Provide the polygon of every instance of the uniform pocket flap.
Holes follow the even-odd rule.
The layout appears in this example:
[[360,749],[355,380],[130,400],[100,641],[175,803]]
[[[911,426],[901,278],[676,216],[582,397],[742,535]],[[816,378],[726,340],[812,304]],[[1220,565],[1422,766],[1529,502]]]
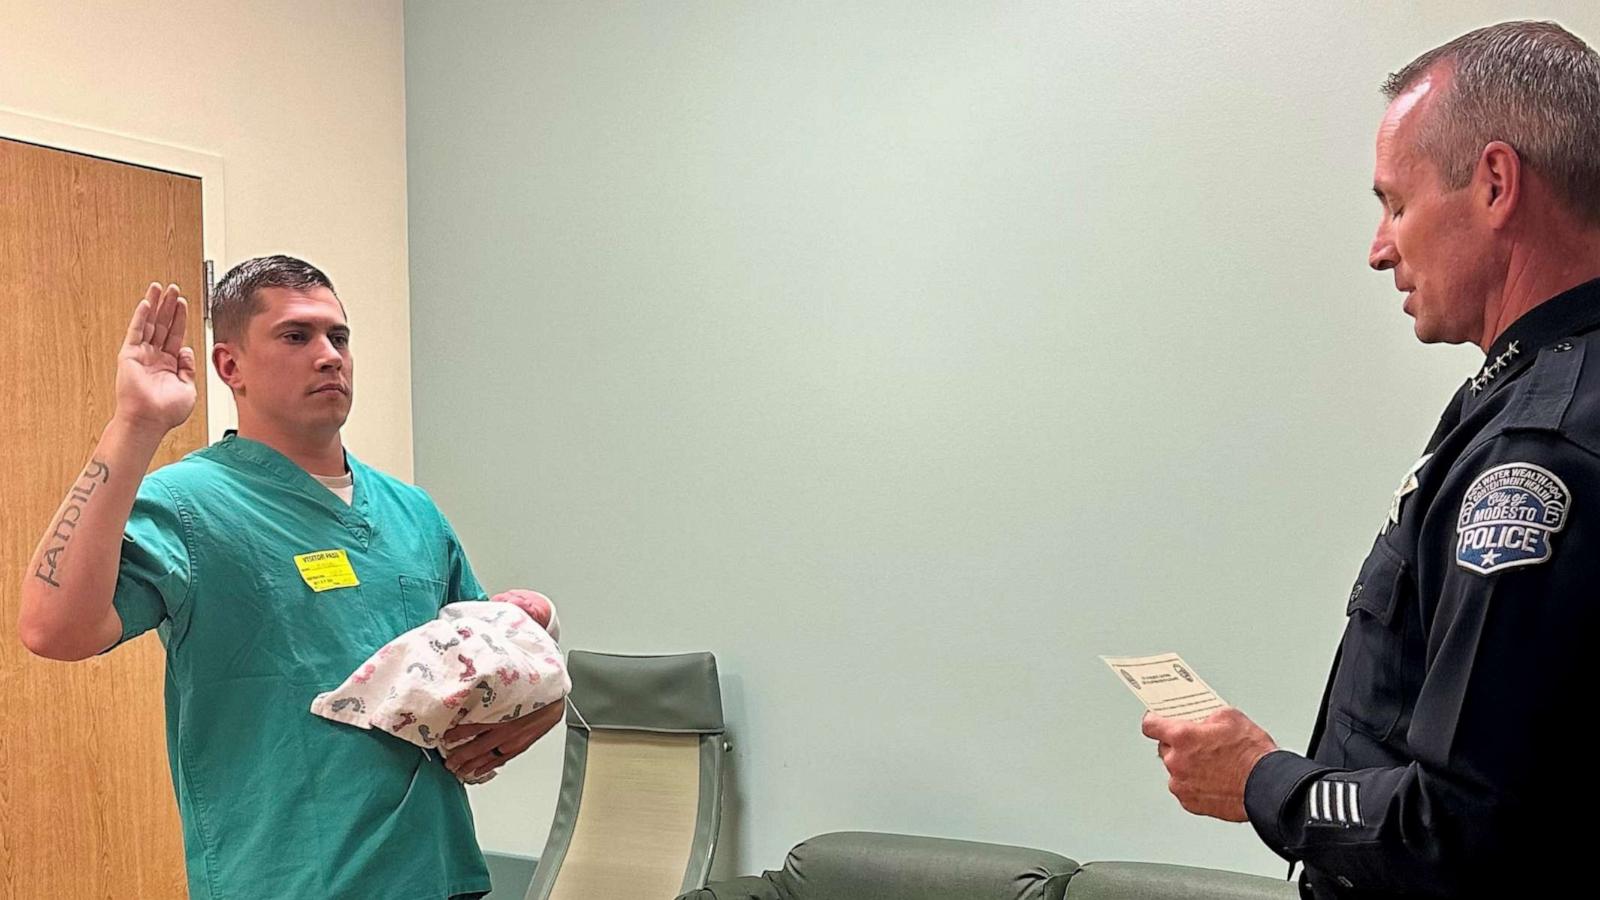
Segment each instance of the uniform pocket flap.
[[1388,626],[1392,625],[1400,605],[1400,599],[1408,565],[1379,538],[1372,552],[1365,562],[1350,594],[1347,606],[1347,615],[1353,615],[1360,609]]

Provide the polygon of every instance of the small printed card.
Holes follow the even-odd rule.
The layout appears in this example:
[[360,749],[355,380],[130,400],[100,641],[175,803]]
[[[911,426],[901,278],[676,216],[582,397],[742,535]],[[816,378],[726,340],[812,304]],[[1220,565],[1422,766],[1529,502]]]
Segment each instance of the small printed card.
[[1199,721],[1227,705],[1175,652],[1144,657],[1100,657],[1150,711],[1160,716],[1195,721]]

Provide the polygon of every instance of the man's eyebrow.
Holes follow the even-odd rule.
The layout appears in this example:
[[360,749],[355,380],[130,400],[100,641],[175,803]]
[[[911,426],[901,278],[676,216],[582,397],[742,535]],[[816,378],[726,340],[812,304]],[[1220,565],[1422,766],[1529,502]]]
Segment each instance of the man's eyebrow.
[[[289,320],[277,324],[274,328],[275,331],[294,329],[305,330],[314,330],[318,327],[318,323],[307,320]],[[349,326],[341,322],[328,326],[327,331],[349,333]]]

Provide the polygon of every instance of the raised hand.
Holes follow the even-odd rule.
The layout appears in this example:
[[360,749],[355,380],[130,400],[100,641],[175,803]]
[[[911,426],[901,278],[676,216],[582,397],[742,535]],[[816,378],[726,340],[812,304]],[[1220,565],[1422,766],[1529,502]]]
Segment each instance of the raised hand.
[[165,433],[185,422],[194,409],[197,397],[195,382],[196,367],[193,349],[184,344],[187,320],[187,300],[180,295],[178,285],[152,283],[134,312],[124,343],[120,348],[116,381],[117,417],[137,427]]

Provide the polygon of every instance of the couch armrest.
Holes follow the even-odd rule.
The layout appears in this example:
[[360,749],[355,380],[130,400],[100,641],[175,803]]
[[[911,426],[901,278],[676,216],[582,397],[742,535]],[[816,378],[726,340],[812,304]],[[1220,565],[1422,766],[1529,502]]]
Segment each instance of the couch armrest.
[[1027,848],[926,837],[862,832],[840,832],[812,838],[792,849],[782,871],[768,874],[785,900],[829,900],[840,897],[870,897],[876,900],[1060,900],[1078,863],[1057,854]]

